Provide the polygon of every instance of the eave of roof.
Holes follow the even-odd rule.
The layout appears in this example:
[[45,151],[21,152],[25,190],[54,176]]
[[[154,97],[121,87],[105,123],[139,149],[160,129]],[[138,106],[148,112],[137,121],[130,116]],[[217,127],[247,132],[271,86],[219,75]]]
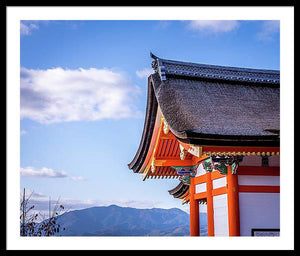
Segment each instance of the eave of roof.
[[168,191],[171,196],[172,194],[174,198],[178,198],[185,194],[188,190],[189,189],[189,185],[185,185],[181,180],[180,183],[174,188]]
[[155,122],[158,105],[153,89],[152,82],[152,78],[151,75],[148,79],[148,85],[147,102],[145,119],[143,131],[142,136],[139,147],[134,158],[133,159],[128,165],[129,169],[131,169],[135,172],[138,172],[144,161],[149,148],[153,131]]

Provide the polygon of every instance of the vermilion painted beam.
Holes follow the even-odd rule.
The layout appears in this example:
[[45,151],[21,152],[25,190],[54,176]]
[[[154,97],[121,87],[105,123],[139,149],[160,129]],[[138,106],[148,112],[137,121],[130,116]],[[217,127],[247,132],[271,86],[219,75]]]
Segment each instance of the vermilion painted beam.
[[155,166],[192,166],[193,164],[192,160],[171,160],[165,159],[167,160],[155,160]]
[[254,175],[271,176],[280,176],[280,167],[270,167],[252,166],[239,166],[238,170],[237,171],[238,175]]
[[211,179],[213,180],[225,177],[227,176],[219,173],[221,172],[217,171],[213,171],[211,174]]
[[212,190],[212,195],[215,196],[223,194],[226,194],[227,192],[227,188],[225,187],[222,187],[218,188]]
[[202,176],[195,177],[194,180],[195,184],[200,184],[206,182],[206,178],[205,175],[200,175]]
[[164,134],[164,132],[161,136],[160,139],[169,139],[176,140],[176,137],[173,135],[171,131],[169,131],[168,134]]
[[203,199],[207,197],[207,192],[202,192],[200,193],[194,194],[194,198],[197,199]]
[[258,193],[280,193],[280,186],[257,186],[243,185],[239,185],[239,192],[243,192]]

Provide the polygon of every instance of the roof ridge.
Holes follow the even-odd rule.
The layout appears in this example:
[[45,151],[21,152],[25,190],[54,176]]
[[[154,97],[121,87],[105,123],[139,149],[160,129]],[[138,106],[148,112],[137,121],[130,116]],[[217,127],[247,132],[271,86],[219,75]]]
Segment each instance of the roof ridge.
[[166,80],[168,76],[193,77],[213,79],[223,80],[238,81],[254,83],[280,84],[280,70],[259,69],[238,67],[226,66],[213,65],[196,63],[179,61],[173,60],[163,59],[156,56],[150,51],[150,55],[154,60],[152,63],[152,67],[154,71],[160,74],[161,80]]

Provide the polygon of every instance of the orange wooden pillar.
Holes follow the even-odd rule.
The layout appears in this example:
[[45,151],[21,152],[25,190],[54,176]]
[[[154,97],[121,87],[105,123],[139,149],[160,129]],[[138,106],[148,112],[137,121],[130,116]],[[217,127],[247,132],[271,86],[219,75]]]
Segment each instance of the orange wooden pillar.
[[211,178],[211,174],[212,173],[208,172],[206,174],[206,182],[207,200],[207,216],[208,232],[208,236],[214,236],[214,217],[213,202],[213,198],[212,194],[213,186]]
[[231,171],[231,166],[228,166],[227,181],[227,186],[228,210],[228,216],[229,232],[229,236],[240,236],[240,228],[239,209],[239,201],[238,180],[238,175],[236,174],[232,174]]
[[190,221],[190,236],[198,236],[200,235],[199,220],[199,204],[197,200],[196,200],[194,196],[195,194],[195,187],[194,178],[191,178],[190,181]]

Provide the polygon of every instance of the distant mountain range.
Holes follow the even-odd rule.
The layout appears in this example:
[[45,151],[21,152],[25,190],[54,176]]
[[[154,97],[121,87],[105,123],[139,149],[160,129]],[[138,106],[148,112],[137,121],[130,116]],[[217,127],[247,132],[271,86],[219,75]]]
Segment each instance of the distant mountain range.
[[[177,208],[167,209],[156,208],[148,209],[139,209],[128,207],[122,207],[114,205],[109,206],[95,207],[71,211],[58,216],[57,222],[61,227],[60,231],[56,236],[189,236],[190,231],[189,226],[189,214]],[[200,213],[200,222],[202,225],[200,228],[201,235],[207,235],[206,222],[206,213]]]

